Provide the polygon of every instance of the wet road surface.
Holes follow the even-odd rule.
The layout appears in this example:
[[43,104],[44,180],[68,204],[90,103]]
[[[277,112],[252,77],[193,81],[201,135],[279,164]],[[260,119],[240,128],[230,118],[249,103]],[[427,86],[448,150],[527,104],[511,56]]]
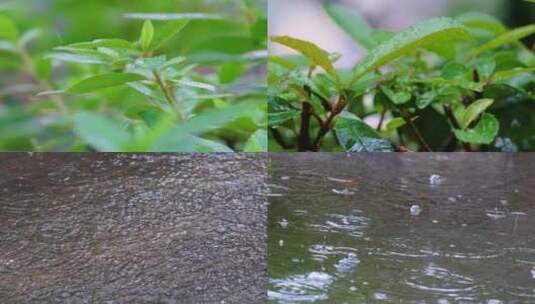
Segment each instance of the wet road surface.
[[482,303],[489,304],[512,303],[535,303],[535,154],[427,154],[271,154],[270,198],[268,236],[269,303]]
[[265,156],[234,154],[208,155],[161,155],[3,154],[0,160],[0,303],[264,303],[266,286],[266,213]]

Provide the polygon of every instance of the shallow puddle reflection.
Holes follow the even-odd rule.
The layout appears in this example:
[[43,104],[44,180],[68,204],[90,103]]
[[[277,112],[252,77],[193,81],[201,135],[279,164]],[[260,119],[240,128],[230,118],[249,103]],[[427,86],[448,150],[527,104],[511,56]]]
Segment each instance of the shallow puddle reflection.
[[519,303],[535,303],[535,164],[535,156],[495,154],[274,154],[271,158],[268,268],[270,280],[268,295],[271,303]]

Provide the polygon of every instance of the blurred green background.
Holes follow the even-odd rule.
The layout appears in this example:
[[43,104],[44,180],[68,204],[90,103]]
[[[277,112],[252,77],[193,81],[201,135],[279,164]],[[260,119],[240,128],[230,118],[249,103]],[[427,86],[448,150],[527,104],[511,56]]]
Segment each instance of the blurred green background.
[[[198,66],[189,76],[202,82],[207,82],[222,90],[221,94],[231,94],[235,97],[223,99],[209,98],[192,101],[185,105],[195,115],[249,100],[256,105],[254,109],[216,130],[204,135],[204,139],[214,140],[216,146],[221,143],[235,150],[241,150],[254,132],[265,127],[266,116],[265,87],[265,58],[267,54],[267,0],[93,0],[89,1],[69,0],[0,0],[0,14],[14,21],[21,36],[37,28],[39,34],[25,45],[29,56],[36,62],[54,52],[55,47],[98,39],[117,38],[133,41],[139,40],[143,20],[125,18],[125,13],[200,13],[217,14],[223,18],[211,20],[192,20],[185,28],[154,55],[166,55],[168,59],[185,55],[187,63]],[[75,131],[69,118],[58,114],[50,98],[36,96],[39,92],[62,89],[90,76],[106,72],[98,66],[54,60],[52,77],[46,80],[51,85],[45,85],[29,72],[20,50],[17,54],[2,49],[0,44],[0,150],[87,151],[91,149]],[[134,135],[148,132],[147,126],[129,116],[131,105],[142,102],[143,96],[128,88],[104,91],[98,94],[79,96],[65,96],[70,113],[89,111],[113,120]],[[206,92],[191,89],[176,92],[186,98]],[[153,21],[157,30],[165,22]]]

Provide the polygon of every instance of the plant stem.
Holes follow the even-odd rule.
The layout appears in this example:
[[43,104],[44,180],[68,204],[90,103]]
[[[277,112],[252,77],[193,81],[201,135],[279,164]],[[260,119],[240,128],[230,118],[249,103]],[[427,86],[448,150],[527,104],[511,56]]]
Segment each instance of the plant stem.
[[[454,114],[450,104],[445,104],[444,103],[443,108],[450,122],[455,129],[462,129]],[[464,142],[462,143],[465,150],[465,151],[469,152],[473,152],[473,150],[470,144]]]
[[386,110],[383,110],[381,114],[380,120],[379,122],[376,130],[379,131],[381,131],[383,124],[386,114]]
[[[49,81],[42,79],[36,75],[34,68],[35,66],[35,62],[28,52],[23,46],[19,46],[18,51],[23,62],[24,69],[37,81],[42,90],[47,91],[53,91],[52,86]],[[62,98],[57,95],[50,95],[50,98],[63,115],[68,115],[68,110]]]
[[310,136],[309,132],[310,128],[310,119],[312,115],[312,108],[309,102],[303,102],[302,105],[301,120],[301,124],[299,133],[298,144],[298,152],[307,152],[310,148]]
[[167,84],[166,83],[161,74],[157,70],[153,70],[153,74],[155,78],[156,82],[164,94],[168,102],[175,110],[178,116],[179,120],[183,120],[182,111],[180,105],[176,99],[174,92],[172,88],[172,87]]
[[274,128],[270,128],[271,134],[272,132],[273,137],[278,144],[283,148],[287,150],[293,148],[292,145],[288,144],[284,139],[282,135],[278,130]]
[[432,150],[429,145],[425,140],[420,132],[412,120],[407,114],[402,112],[402,114],[401,112],[403,118],[409,126],[412,132],[418,140],[419,144],[423,147],[426,152],[432,152]]

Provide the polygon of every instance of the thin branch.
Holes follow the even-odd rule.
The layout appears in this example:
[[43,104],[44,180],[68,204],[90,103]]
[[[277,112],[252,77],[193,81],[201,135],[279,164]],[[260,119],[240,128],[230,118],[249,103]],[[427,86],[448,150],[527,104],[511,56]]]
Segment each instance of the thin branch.
[[[45,91],[54,91],[50,82],[44,79],[42,79],[36,75],[34,70],[35,62],[28,52],[23,46],[19,46],[18,51],[22,59],[24,68],[26,72],[33,76],[33,77],[38,83],[41,88]],[[62,114],[66,115],[68,114],[68,110],[63,100],[60,96],[56,95],[50,95],[50,99],[51,99]]]
[[169,104],[174,108],[177,113],[180,120],[182,120],[183,119],[181,110],[180,105],[176,99],[174,92],[172,88],[172,87],[167,84],[166,83],[162,76],[157,70],[153,70],[153,74],[155,78],[156,82],[164,94]]
[[271,130],[272,135],[275,140],[282,148],[287,150],[293,148],[293,146],[287,143],[284,138],[280,132],[280,131],[275,128],[270,127],[270,132]]
[[406,113],[402,113],[402,116],[406,122],[409,126],[412,132],[417,139],[419,143],[424,149],[427,152],[432,152],[432,150],[429,145],[423,137],[422,135],[412,120]]
[[307,152],[310,148],[310,136],[309,132],[310,128],[310,119],[312,115],[312,108],[309,102],[303,102],[302,105],[301,118],[301,122],[298,141],[298,152]]
[[380,117],[380,120],[376,129],[377,131],[381,131],[385,118],[386,114],[386,110],[383,110]]
[[[447,104],[445,104],[444,103],[443,108],[450,122],[455,129],[462,129],[453,112],[451,105]],[[470,144],[462,142],[464,149],[468,152],[473,152],[473,150]]]

